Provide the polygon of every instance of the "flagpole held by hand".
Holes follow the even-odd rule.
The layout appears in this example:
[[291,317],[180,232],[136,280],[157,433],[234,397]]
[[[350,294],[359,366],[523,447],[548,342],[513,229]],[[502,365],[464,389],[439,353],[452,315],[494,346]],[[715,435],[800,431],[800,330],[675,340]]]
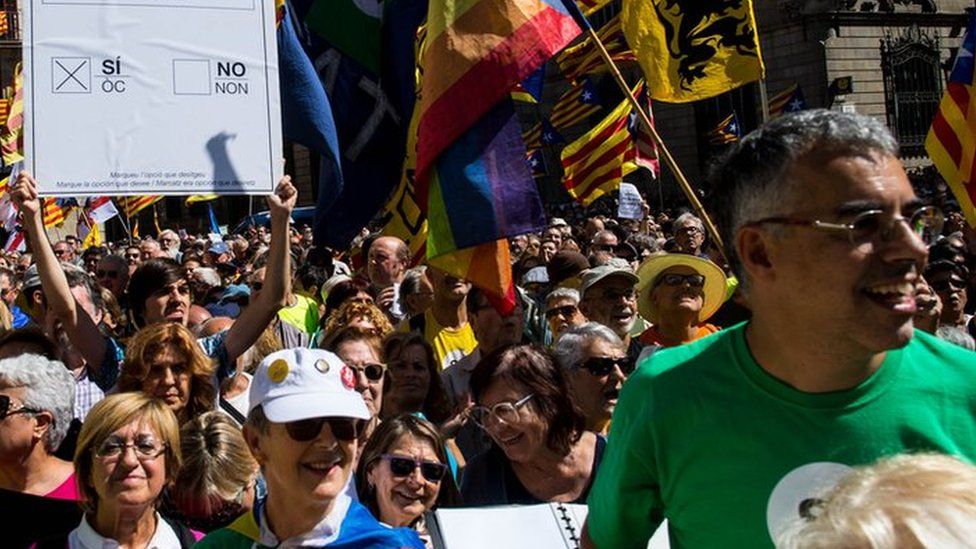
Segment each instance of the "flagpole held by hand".
[[694,190],[655,128],[648,114],[640,105],[636,97],[631,93],[630,88],[595,31],[573,0],[562,0],[563,4],[574,20],[593,42],[617,83],[653,140],[665,162],[674,175],[684,193],[698,216],[703,222],[717,249],[727,260],[728,256],[725,250],[724,244],[712,220],[705,210]]

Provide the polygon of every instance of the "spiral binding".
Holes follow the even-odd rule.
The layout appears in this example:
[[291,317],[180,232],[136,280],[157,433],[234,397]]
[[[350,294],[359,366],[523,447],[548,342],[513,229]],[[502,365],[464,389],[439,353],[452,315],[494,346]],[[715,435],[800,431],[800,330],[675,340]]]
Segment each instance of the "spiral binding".
[[567,508],[561,503],[555,504],[555,508],[558,512],[557,519],[563,522],[562,526],[564,531],[569,534],[567,538],[564,534],[564,538],[571,549],[579,549],[580,547],[581,540],[576,528],[575,518],[571,516]]

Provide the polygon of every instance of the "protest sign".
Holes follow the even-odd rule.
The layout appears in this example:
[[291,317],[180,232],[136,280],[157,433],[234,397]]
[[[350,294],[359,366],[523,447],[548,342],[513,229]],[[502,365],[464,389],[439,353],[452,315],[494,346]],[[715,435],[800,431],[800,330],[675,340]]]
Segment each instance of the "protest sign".
[[24,93],[26,167],[36,174],[42,195],[232,194],[264,194],[272,192],[282,172],[281,129],[274,2],[253,0],[28,0],[22,3],[24,18]]
[[622,182],[619,187],[618,210],[617,217],[623,219],[642,219],[644,215],[643,208],[643,201],[636,187],[630,183]]

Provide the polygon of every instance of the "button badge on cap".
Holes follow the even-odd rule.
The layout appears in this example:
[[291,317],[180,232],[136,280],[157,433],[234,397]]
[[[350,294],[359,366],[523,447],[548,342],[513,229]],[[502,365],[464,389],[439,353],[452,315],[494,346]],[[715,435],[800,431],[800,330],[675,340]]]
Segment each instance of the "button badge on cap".
[[285,380],[289,372],[289,367],[287,361],[280,358],[272,362],[268,369],[268,376],[271,381],[275,383],[280,383]]
[[352,370],[346,365],[344,365],[341,372],[341,380],[344,386],[348,389],[354,389],[356,384],[355,375]]
[[314,364],[315,369],[321,373],[325,374],[329,372],[330,366],[327,360],[323,359],[317,359]]

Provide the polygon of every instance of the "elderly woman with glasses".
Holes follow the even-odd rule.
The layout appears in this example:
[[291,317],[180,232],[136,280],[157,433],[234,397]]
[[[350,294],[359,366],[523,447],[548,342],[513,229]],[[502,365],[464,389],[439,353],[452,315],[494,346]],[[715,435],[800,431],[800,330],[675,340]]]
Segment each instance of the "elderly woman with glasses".
[[498,350],[484,358],[474,370],[471,381],[472,392],[477,404],[471,411],[471,418],[489,434],[493,442],[491,449],[473,459],[465,471],[461,492],[465,505],[530,504],[545,502],[584,503],[602,458],[606,442],[601,436],[585,431],[585,418],[572,397],[563,374],[546,351],[534,346],[522,345]]
[[176,418],[163,402],[138,393],[120,393],[105,398],[90,411],[80,433],[74,458],[85,514],[80,525],[67,538],[69,548],[126,547],[154,547],[165,548],[190,547],[195,541],[193,534],[183,525],[165,520],[156,510],[156,504],[164,487],[175,479],[181,463],[179,433]]
[[458,493],[452,477],[448,474],[447,456],[442,437],[431,423],[412,415],[402,415],[383,422],[376,430],[363,449],[356,475],[357,489],[361,501],[381,523],[391,526],[402,526],[414,529],[430,548],[431,542],[424,523],[424,513],[442,505],[458,504]]
[[22,354],[17,356],[0,360],[0,489],[15,492],[65,500],[78,500],[78,494],[74,469],[70,463],[54,456],[66,435],[73,417],[75,381],[63,363],[33,354]]
[[725,300],[727,289],[726,275],[720,267],[707,259],[680,253],[671,253],[653,256],[645,261],[638,270],[638,308],[640,315],[652,325],[640,335],[639,340],[643,345],[657,348],[671,347],[691,342],[718,331],[718,327],[706,322],[719,308]]
[[586,419],[587,430],[606,435],[609,430],[611,416],[615,408],[623,383],[634,368],[635,361],[627,355],[627,347],[615,333],[604,325],[594,322],[589,322],[566,330],[553,346],[552,352],[557,362],[564,371],[573,395],[580,406]]
[[356,390],[362,397],[371,416],[361,431],[360,441],[365,443],[379,423],[385,389],[389,377],[386,364],[380,359],[383,355],[382,340],[375,332],[354,326],[350,326],[340,330],[331,338],[326,350],[333,352],[349,367],[354,375],[353,382]]

